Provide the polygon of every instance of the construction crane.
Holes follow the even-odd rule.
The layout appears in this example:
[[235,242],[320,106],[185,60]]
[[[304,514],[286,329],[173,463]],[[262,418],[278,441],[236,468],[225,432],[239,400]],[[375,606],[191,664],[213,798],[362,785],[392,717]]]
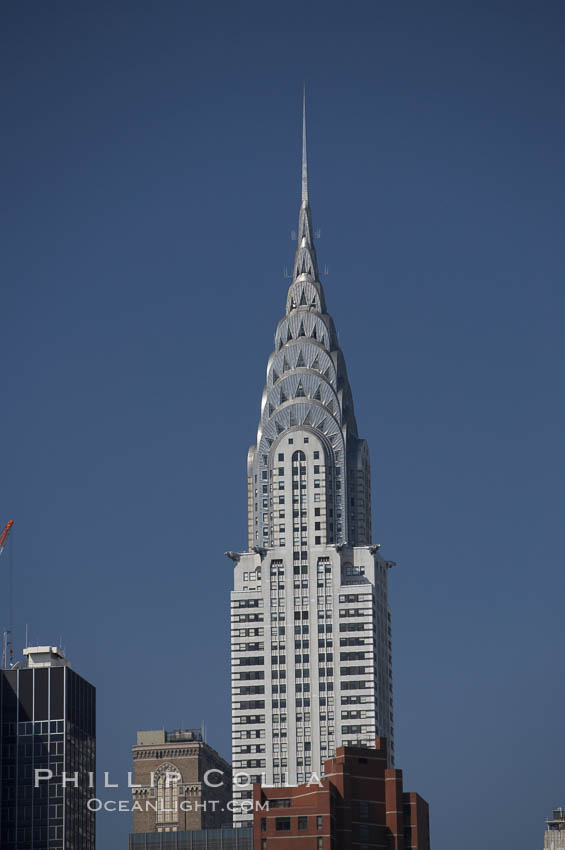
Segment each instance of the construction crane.
[[[2,669],[6,669],[7,657],[9,653],[11,663],[13,656],[13,651],[10,640],[11,628],[9,629],[5,629],[3,633],[2,650],[2,658],[1,665]],[[0,556],[1,556],[11,531],[13,525],[13,521],[9,521],[0,535]],[[11,599],[10,601],[10,609],[11,607]]]
[[0,556],[4,549],[13,525],[13,521],[9,521],[5,527],[0,537]]

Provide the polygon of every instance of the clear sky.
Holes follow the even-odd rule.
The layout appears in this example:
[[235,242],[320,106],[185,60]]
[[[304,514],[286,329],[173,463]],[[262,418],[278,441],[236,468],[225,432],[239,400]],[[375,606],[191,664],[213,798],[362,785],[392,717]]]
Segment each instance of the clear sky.
[[[8,619],[7,574],[11,556],[15,575],[15,646],[21,650],[27,622],[33,643],[63,642],[75,669],[98,686],[98,765],[123,787],[106,795],[127,800],[126,774],[137,729],[207,725],[209,742],[229,758],[228,598],[232,565],[223,552],[246,547],[246,454],[255,437],[266,365],[277,321],[283,313],[299,202],[300,103],[302,80],[308,85],[311,199],[328,302],[346,356],[360,430],[372,450],[374,539],[397,565],[391,573],[397,753],[407,786],[431,802],[432,850],[540,847],[546,814],[565,802],[563,497],[564,9],[559,2],[181,2],[37,1],[4,4],[2,19],[2,262],[0,313],[1,410],[0,523],[15,519],[12,548],[0,561],[0,621]],[[100,850],[126,848],[130,817],[119,813],[98,818]]]

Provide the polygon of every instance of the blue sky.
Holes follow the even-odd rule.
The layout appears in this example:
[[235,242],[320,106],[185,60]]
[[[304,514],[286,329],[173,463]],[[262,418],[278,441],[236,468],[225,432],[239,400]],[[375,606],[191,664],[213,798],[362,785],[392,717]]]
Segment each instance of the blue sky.
[[[98,686],[98,764],[124,785],[137,729],[207,725],[210,744],[229,756],[228,599],[231,565],[222,552],[246,547],[246,453],[255,436],[267,360],[284,303],[299,203],[300,89],[306,79],[309,99],[310,187],[327,299],[346,356],[360,430],[372,450],[374,539],[397,565],[391,573],[397,753],[407,786],[430,801],[433,850],[466,850],[503,845],[528,850],[542,840],[544,817],[565,798],[562,716],[564,699],[562,526],[564,121],[564,10],[560,3],[314,2],[306,3],[98,2],[13,3],[4,9],[2,30],[3,197],[0,359],[2,376],[0,523],[15,519],[12,551],[1,558],[0,620],[6,622],[8,558],[15,570],[15,646],[22,647],[27,622],[33,643],[63,642],[75,669]],[[127,847],[128,814],[99,817],[99,847],[110,850]]]

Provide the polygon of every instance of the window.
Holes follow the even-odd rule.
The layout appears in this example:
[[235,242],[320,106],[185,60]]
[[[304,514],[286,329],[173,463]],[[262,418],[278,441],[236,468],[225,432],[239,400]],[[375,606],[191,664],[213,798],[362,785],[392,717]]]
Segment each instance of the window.
[[313,456],[314,459],[319,459],[319,451],[314,451]]
[[308,820],[307,816],[301,816],[299,817],[298,818],[298,828],[299,830],[303,830],[307,829],[308,824]]
[[280,462],[284,461],[284,455],[283,453],[279,453],[278,456],[278,461]]
[[177,821],[178,817],[178,784],[181,777],[171,765],[165,765],[160,770],[160,774],[157,779],[157,787],[156,791],[157,801],[157,810],[156,819],[157,823]]
[[290,831],[290,818],[275,818],[275,831]]
[[267,823],[266,822],[266,818],[261,818],[261,830],[262,832],[266,832]]
[[322,837],[318,837],[317,842],[317,850],[323,850],[323,839]]
[[319,830],[323,828],[323,817],[321,816],[317,816],[316,819],[316,828]]

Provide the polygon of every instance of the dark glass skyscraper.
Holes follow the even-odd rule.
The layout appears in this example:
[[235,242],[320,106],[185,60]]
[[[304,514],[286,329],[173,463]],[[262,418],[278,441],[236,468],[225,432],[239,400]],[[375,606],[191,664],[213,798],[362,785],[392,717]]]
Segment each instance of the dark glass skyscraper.
[[4,850],[95,850],[95,813],[88,810],[87,801],[95,795],[95,688],[71,669],[69,663],[60,650],[49,646],[24,649],[27,662],[25,669],[0,670],[0,847]]

